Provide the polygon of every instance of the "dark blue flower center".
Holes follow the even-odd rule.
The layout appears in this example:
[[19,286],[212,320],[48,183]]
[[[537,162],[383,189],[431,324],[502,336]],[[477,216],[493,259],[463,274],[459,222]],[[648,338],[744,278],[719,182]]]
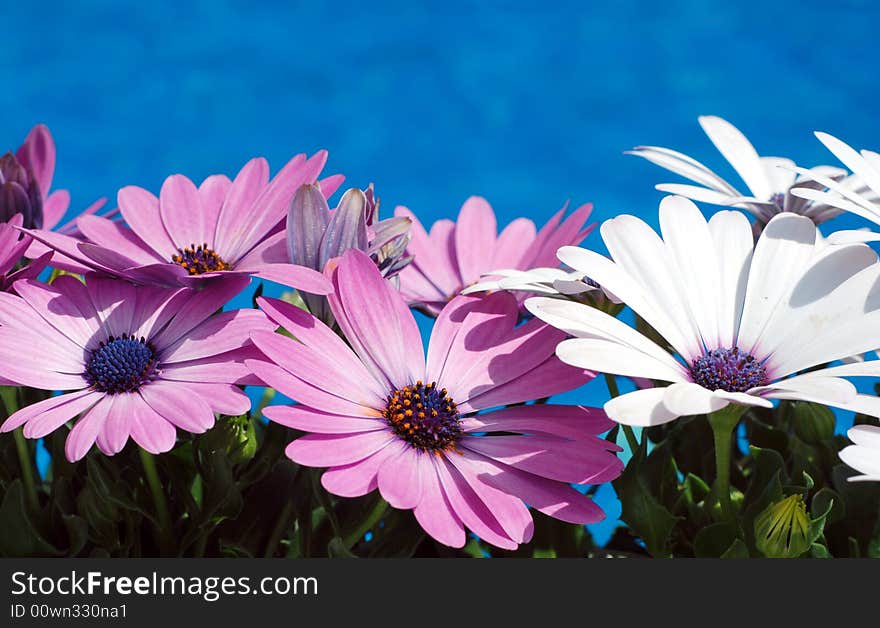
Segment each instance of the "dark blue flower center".
[[191,275],[199,275],[210,272],[229,270],[230,266],[213,249],[209,248],[207,243],[197,246],[193,244],[184,249],[178,249],[178,254],[172,257],[172,261],[181,266]]
[[414,384],[395,391],[389,395],[384,415],[395,434],[418,449],[435,452],[453,449],[462,432],[460,424],[461,420],[455,403],[449,396],[446,389],[438,389],[435,381],[426,385],[419,381]]
[[765,385],[767,381],[764,365],[750,354],[733,347],[726,349],[721,348],[710,351],[694,361],[690,368],[691,374],[694,382],[710,390],[724,390],[728,392],[744,392],[754,387]]
[[112,394],[136,391],[143,385],[153,379],[157,371],[157,359],[154,351],[144,338],[138,339],[129,335],[116,338],[111,336],[93,352],[84,375],[89,384],[97,391]]

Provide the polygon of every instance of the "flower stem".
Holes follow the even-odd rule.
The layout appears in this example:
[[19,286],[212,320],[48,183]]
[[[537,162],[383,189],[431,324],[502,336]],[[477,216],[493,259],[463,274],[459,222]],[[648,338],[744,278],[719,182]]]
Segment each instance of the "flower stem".
[[[640,445],[631,426],[621,424],[621,426],[632,454],[634,455]],[[606,372],[604,376],[609,393],[612,400],[620,395],[615,376]]]
[[26,494],[29,508],[35,514],[39,512],[39,501],[34,478],[32,459],[23,432],[23,428],[19,428],[14,431],[14,437],[18,456],[20,463],[22,474],[22,478]]
[[731,499],[730,480],[732,441],[735,428],[746,408],[736,404],[731,404],[706,416],[713,431],[716,467],[716,477],[714,485],[714,491],[719,503],[724,519],[735,526],[736,518]]
[[350,549],[370,530],[379,522],[385,513],[388,507],[387,502],[383,499],[379,498],[376,504],[367,517],[358,528],[345,537],[343,541],[346,548]]
[[272,531],[264,553],[264,558],[272,558],[285,531],[287,530],[290,517],[293,512],[293,504],[291,499],[287,499],[277,519]]
[[[39,501],[33,472],[34,468],[33,460],[23,433],[23,428],[17,428],[13,433],[22,474],[22,479],[29,508],[35,515],[39,510]],[[0,389],[0,395],[6,410],[6,418],[18,411],[17,388],[3,385]]]
[[171,520],[165,495],[159,479],[153,455],[142,448],[138,448],[147,483],[150,489],[159,521],[161,554],[167,556],[173,552],[174,542]]

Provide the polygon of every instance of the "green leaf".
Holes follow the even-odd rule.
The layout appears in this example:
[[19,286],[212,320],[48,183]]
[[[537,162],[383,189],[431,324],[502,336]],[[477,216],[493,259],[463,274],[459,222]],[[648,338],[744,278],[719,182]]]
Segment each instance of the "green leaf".
[[709,557],[716,558],[720,557],[728,551],[735,543],[738,539],[735,529],[725,522],[718,522],[702,528],[697,534],[694,540],[694,551],[696,557]]
[[0,508],[0,556],[9,557],[43,556],[47,557],[64,555],[64,553],[51,545],[38,530],[27,509],[24,493],[21,481],[17,479],[7,486]]
[[810,555],[814,558],[834,558],[829,552],[827,547],[821,544],[817,543],[813,543],[810,548]]
[[833,523],[843,520],[846,514],[846,510],[842,496],[832,489],[828,488],[822,488],[813,495],[811,503],[811,516],[818,517],[827,512],[827,523]]
[[612,483],[621,501],[622,509],[621,519],[627,523],[635,534],[641,537],[649,553],[654,556],[665,557],[671,556],[669,545],[670,537],[678,519],[663,505],[654,496],[641,472],[645,461],[646,442],[643,438],[640,448],[634,453],[622,475]]

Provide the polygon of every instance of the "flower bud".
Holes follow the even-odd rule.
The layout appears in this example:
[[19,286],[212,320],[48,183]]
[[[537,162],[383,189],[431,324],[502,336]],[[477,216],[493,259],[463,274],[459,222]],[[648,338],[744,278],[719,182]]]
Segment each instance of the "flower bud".
[[811,542],[809,538],[811,521],[807,513],[803,499],[800,494],[794,494],[769,506],[756,517],[754,524],[756,546],[761,553],[770,558],[792,558],[800,556],[809,549]]

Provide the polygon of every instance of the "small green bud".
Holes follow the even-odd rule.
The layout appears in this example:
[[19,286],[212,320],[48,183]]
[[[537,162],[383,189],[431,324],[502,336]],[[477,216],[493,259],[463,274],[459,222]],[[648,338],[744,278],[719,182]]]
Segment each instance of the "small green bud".
[[759,514],[754,523],[754,530],[757,548],[765,556],[773,558],[791,558],[800,556],[810,548],[810,534],[811,520],[807,513],[803,499],[800,494],[795,494],[769,506]]
[[835,422],[835,415],[827,406],[806,402],[792,402],[791,406],[792,412],[792,421],[796,434],[800,439],[809,444],[819,444],[832,438],[834,434]]
[[202,444],[208,451],[224,451],[233,465],[245,463],[254,457],[258,445],[254,425],[247,415],[225,416],[220,418],[213,429],[202,437]]

